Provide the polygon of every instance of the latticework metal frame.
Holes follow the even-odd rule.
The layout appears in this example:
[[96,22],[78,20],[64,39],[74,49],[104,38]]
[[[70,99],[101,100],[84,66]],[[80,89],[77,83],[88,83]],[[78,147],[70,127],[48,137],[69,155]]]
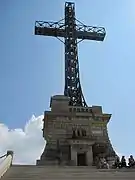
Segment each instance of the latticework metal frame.
[[86,107],[87,105],[82,92],[80,80],[79,75],[79,68],[78,55],[77,46],[78,42],[79,42],[85,39],[89,40],[102,41],[103,41],[106,33],[105,32],[105,28],[101,27],[86,26],[75,18],[75,4],[70,2],[66,2],[65,5],[65,18],[57,22],[36,21],[35,26],[35,35],[53,36],[58,38],[63,37],[64,41],[60,39],[65,45],[65,84],[64,95],[70,97],[70,105],[73,106],[81,106]]

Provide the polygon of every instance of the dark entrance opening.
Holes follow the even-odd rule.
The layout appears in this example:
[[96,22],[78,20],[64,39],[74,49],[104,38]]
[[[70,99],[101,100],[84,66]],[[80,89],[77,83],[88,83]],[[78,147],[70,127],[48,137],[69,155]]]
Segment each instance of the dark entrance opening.
[[77,156],[77,165],[80,166],[86,166],[86,153],[78,153]]

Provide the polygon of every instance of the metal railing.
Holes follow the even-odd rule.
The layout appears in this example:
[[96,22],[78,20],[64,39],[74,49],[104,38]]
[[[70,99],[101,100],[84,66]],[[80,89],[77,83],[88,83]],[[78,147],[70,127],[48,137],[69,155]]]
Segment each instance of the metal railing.
[[10,167],[12,165],[13,155],[13,151],[7,151],[7,154],[4,155],[0,157],[0,159],[4,157],[6,157],[0,164],[0,178],[3,176]]

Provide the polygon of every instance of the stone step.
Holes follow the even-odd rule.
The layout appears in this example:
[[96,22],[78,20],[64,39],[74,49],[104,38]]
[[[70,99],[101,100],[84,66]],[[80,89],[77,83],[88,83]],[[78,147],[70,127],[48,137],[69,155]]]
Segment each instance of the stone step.
[[135,180],[135,169],[125,169],[117,170],[113,169],[109,170],[100,170],[90,167],[82,167],[66,166],[62,167],[50,166],[40,166],[18,165],[13,165],[2,178],[2,180],[47,180],[92,180],[128,180],[133,179]]

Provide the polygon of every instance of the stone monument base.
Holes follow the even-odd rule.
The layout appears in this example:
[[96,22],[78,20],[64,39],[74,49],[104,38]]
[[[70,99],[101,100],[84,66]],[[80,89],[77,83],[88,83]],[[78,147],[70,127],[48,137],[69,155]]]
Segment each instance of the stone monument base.
[[102,106],[83,107],[71,106],[69,104],[69,98],[63,95],[56,95],[51,98],[50,104],[51,110],[49,111],[45,111],[44,115],[44,119],[43,136],[46,141],[46,146],[41,156],[40,160],[37,160],[37,165],[58,165],[81,166],[91,166],[96,165],[96,163],[101,156],[103,156],[111,162],[113,157],[114,158],[116,154],[112,147],[108,136],[107,125],[110,119],[111,114],[107,114],[102,112]]

